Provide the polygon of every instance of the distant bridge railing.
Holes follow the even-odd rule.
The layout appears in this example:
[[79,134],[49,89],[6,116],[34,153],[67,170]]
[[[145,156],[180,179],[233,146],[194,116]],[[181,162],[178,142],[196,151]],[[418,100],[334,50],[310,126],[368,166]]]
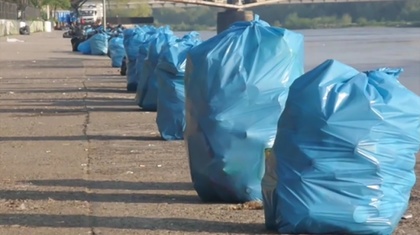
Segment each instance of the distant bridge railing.
[[[154,7],[177,6],[189,6],[193,5],[204,6],[217,7],[229,9],[235,9],[239,10],[263,5],[284,4],[310,4],[335,3],[358,2],[383,2],[398,1],[396,0],[146,0],[143,2],[133,2],[125,4],[128,8],[134,7],[140,4],[148,4]],[[110,4],[111,8],[114,4]]]
[[197,5],[203,5],[235,9],[243,9],[250,8],[263,5],[284,4],[303,4],[326,3],[335,3],[356,2],[377,2],[396,1],[394,0],[249,0],[244,2],[240,1],[236,4],[228,3],[219,1],[215,2],[198,0],[164,0],[169,2],[178,3],[185,3]]

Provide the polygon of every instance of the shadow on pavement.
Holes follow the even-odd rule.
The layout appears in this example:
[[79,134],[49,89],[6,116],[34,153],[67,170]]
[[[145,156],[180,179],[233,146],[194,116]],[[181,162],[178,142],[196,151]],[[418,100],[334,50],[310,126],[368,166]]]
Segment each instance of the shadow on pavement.
[[[82,102],[84,101],[79,98],[45,98],[41,100],[25,99],[2,98],[1,100],[4,101],[14,101],[18,103],[29,104],[27,105],[32,105],[32,103],[37,103],[37,104],[41,103],[50,102],[48,103],[57,102]],[[108,103],[112,101],[127,101],[134,102],[134,99],[130,99],[122,97],[90,97],[85,99],[87,101],[97,101],[108,102]]]
[[[76,56],[84,56],[80,58],[83,59],[84,59],[83,57],[88,57],[88,55],[84,55],[80,52],[76,51],[76,52],[71,50],[72,48],[70,47],[69,50],[55,50],[51,51],[52,53],[63,54],[68,54]],[[69,37],[69,44],[70,46],[72,45],[70,40],[71,40]],[[56,57],[52,57],[50,58],[54,58]]]
[[[76,99],[68,98],[70,99],[48,99],[48,98],[40,100],[4,99],[4,101],[15,102],[5,105],[0,105],[0,113],[10,113],[8,114],[24,113],[40,115],[57,115],[64,114],[69,115],[80,114],[88,112],[155,112],[148,110],[143,110],[138,106],[133,98],[103,97],[96,98]],[[67,92],[69,91],[62,90],[60,92]],[[97,92],[103,92],[102,90]]]
[[81,114],[88,112],[144,112],[148,110],[143,110],[135,103],[134,99],[118,98],[110,98],[102,97],[100,98],[88,98],[84,100],[80,99],[54,99],[32,100],[8,99],[9,102],[16,101],[7,105],[0,105],[0,113],[6,113],[10,114],[23,113],[42,115]]
[[[78,51],[72,51],[70,40],[69,38],[69,44],[70,46],[68,50],[54,50],[49,52],[56,54],[59,54],[64,55],[62,54],[72,55],[75,57],[70,59],[76,58],[82,60],[98,60],[99,57],[99,59],[102,57],[106,57],[106,55],[101,56],[89,55],[84,54]],[[69,59],[68,57],[65,58],[61,57],[57,57],[53,56],[48,58],[54,60],[59,59]]]
[[[111,68],[111,64],[110,59],[104,56],[89,56],[91,57],[81,58],[76,57],[74,58],[68,58],[50,57],[50,59],[45,60],[22,60],[16,61],[12,60],[4,61],[0,61],[0,66],[13,65],[13,69],[21,68],[26,69],[70,69],[101,68]],[[102,58],[105,63],[109,61],[109,65],[108,63],[104,64],[97,64],[89,66],[85,65],[84,61],[90,60],[95,61],[100,61]],[[77,56],[77,54],[74,55]]]
[[134,99],[117,98],[109,98],[101,97],[102,100],[95,100],[88,98],[84,100],[80,99],[71,99],[65,100],[67,99],[45,100],[40,101],[38,100],[16,100],[20,105],[37,107],[36,106],[46,107],[44,106],[69,107],[74,107],[87,106],[94,109],[101,106],[116,106],[120,107],[125,106],[137,106]]
[[[23,113],[42,116],[53,116],[72,115],[76,115],[85,114],[86,112],[85,108],[75,109],[71,109],[43,108],[45,109],[37,108],[21,108],[17,109],[15,108],[11,108],[9,109],[0,109],[0,113],[4,113],[13,114]],[[88,107],[87,111],[91,112],[144,112],[148,112],[146,111],[141,109],[137,107],[130,108],[128,107],[108,107],[96,108]]]
[[79,201],[121,203],[166,203],[170,204],[172,203],[197,204],[202,203],[197,195],[173,194],[142,193],[90,193],[83,191],[48,191],[14,190],[0,190],[0,198],[4,200],[45,200],[66,201]]
[[38,186],[66,187],[83,187],[91,189],[110,189],[133,190],[184,190],[182,191],[194,190],[192,183],[186,182],[141,182],[119,181],[97,181],[78,179],[62,179],[58,180],[39,180],[23,181],[20,183],[27,183]]
[[[116,74],[94,74],[86,75],[87,77],[92,78],[98,78],[102,79],[104,76],[108,77],[112,77],[121,78],[121,81],[126,82],[126,76],[123,76],[119,74],[115,73]],[[119,70],[119,68],[115,68],[113,69]]]
[[410,200],[411,201],[415,201],[420,202],[420,197],[415,195],[411,195]]
[[163,230],[189,232],[200,232],[232,234],[267,234],[263,224],[253,223],[238,223],[230,222],[208,221],[195,219],[177,218],[156,218],[134,217],[110,217],[98,216],[76,215],[58,215],[36,214],[0,214],[0,225],[17,225],[31,227],[46,227],[61,228],[65,227],[69,228],[82,227],[88,228],[93,227],[97,227],[121,229]]
[[[128,92],[125,87],[105,88],[93,88],[89,87],[88,89],[80,89],[76,88],[72,89],[64,89],[44,88],[46,89],[39,88],[33,87],[35,88],[27,89],[12,89],[15,94],[23,93],[27,94],[42,93],[87,93],[85,92],[91,93],[95,92],[96,93],[117,93],[132,94],[132,92]],[[0,93],[2,90],[6,93],[10,91],[10,89],[0,89]]]
[[12,61],[14,60],[2,61],[1,65],[13,65],[13,69],[22,68],[27,69],[34,68],[38,68],[42,69],[46,68],[57,69],[70,68],[74,68],[83,69],[83,60],[78,58],[54,58],[56,59],[44,60],[30,60]]
[[[91,68],[100,68],[102,67],[107,68],[111,68],[111,60],[108,56],[104,55],[86,55],[79,52],[66,51],[62,50],[64,51],[52,51],[53,53],[62,54],[62,55],[65,54],[73,55],[75,56],[71,58],[67,57],[58,57],[52,56],[47,58],[50,60],[61,60],[61,61],[65,60],[69,60],[88,61],[108,62],[110,63],[105,67],[105,66],[96,66]],[[44,60],[47,61],[49,60]]]
[[[0,137],[0,141],[83,141],[87,140],[85,135],[80,135],[78,136],[16,136],[4,137]],[[90,140],[111,141],[125,140],[148,141],[162,141],[162,138],[159,136],[128,136],[120,135],[122,136],[116,135],[89,135],[86,137]]]

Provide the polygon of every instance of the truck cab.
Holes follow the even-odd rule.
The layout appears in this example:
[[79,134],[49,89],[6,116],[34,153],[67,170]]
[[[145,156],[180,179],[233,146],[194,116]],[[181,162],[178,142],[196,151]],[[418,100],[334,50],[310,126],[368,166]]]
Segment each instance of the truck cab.
[[96,5],[92,4],[91,5],[83,6],[82,7],[79,11],[79,15],[80,23],[83,25],[93,24],[97,19],[102,17],[102,12],[98,9]]

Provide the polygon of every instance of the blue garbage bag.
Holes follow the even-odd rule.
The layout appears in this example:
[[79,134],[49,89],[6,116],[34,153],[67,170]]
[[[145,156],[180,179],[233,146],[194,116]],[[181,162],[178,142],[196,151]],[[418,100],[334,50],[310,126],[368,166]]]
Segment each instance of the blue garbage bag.
[[140,46],[139,47],[139,51],[136,62],[136,66],[135,64],[137,74],[136,75],[136,83],[137,81],[136,91],[137,91],[140,81],[142,72],[144,65],[144,63],[149,51],[150,45],[158,35],[158,33],[154,32],[149,32],[145,34],[144,39]]
[[83,27],[85,35],[87,35],[94,30],[93,29],[93,28],[89,26],[85,26],[84,29]]
[[89,38],[93,36],[93,35],[97,33],[97,31],[95,29],[91,28],[86,28],[85,31],[85,35],[89,37]]
[[183,139],[185,127],[185,103],[184,80],[187,52],[192,48],[202,42],[201,41],[198,32],[192,32],[177,40],[174,44],[168,44],[163,48],[159,57],[159,61],[156,67],[155,74],[158,84],[158,99],[156,123],[157,123],[158,129],[163,139],[168,140],[179,140]]
[[[126,63],[127,67],[126,71],[127,81],[127,91],[135,91],[136,86],[137,88],[137,83],[134,83],[136,73],[135,64],[135,56],[137,55],[135,51],[137,46],[140,42],[141,38],[139,37],[134,37],[138,35],[137,32],[142,30],[137,27],[135,28],[127,29],[123,31],[124,38],[123,41],[124,46],[126,54]],[[127,58],[130,57],[130,59]]]
[[267,227],[282,233],[339,234],[392,234],[407,208],[411,190],[416,180],[414,169],[416,161],[415,155],[420,147],[420,98],[400,84],[397,79],[402,70],[385,68],[363,73],[334,60],[329,60],[297,79],[291,87],[285,109],[278,123],[278,129],[271,157],[267,158],[266,174],[263,179],[264,207]]
[[139,47],[144,40],[144,34],[148,32],[155,30],[153,27],[136,27],[132,29],[128,29],[124,30],[124,47],[126,52],[127,58],[127,91],[136,91],[137,87],[137,80],[136,61],[139,51]]
[[112,67],[117,67],[117,68],[121,67],[122,63],[122,61],[125,55],[125,51],[123,43],[123,37],[119,36],[115,37],[113,37],[109,42],[109,49],[112,62]]
[[254,21],[236,23],[227,30],[191,49],[188,55],[185,77],[186,107],[186,128],[184,136],[187,145],[192,179],[195,189],[203,201],[240,202],[262,200],[261,183],[264,172],[264,149],[274,139],[277,128],[277,122],[286,100],[289,87],[296,78],[303,74],[304,68],[304,58],[303,35],[284,29],[273,27],[261,20],[256,16]]
[[154,72],[159,59],[159,55],[163,46],[167,44],[175,42],[177,38],[170,29],[169,26],[161,27],[156,37],[150,42],[147,56],[144,60],[143,66],[140,72],[140,76],[135,99],[136,103],[144,110],[153,111],[157,111],[157,81]]
[[88,39],[82,42],[78,45],[77,50],[83,54],[90,55],[91,53],[91,44],[90,42],[91,38]]
[[108,35],[105,33],[97,33],[90,39],[91,53],[93,55],[106,55],[108,51],[108,41],[109,35]]

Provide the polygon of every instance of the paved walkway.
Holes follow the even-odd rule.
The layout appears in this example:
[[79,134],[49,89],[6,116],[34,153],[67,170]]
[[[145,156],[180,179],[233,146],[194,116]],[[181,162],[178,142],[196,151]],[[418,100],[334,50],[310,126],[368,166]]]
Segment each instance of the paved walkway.
[[[35,34],[27,37],[19,36],[25,43],[6,43],[4,37],[0,39],[0,235],[44,235],[107,234],[111,235],[146,234],[264,234],[263,211],[231,210],[229,205],[202,204],[191,186],[187,159],[183,142],[161,142],[155,127],[155,113],[141,112],[133,103],[133,94],[125,93],[125,77],[119,76],[117,70],[110,68],[110,60],[106,57],[84,56],[72,53],[69,40],[61,38],[61,31],[48,34]],[[417,190],[413,204],[413,215],[420,218],[419,195]],[[411,220],[402,224],[403,229],[420,228],[419,220]]]
[[60,37],[61,32],[47,34],[35,34],[28,37],[20,37],[25,43],[6,43],[4,38],[0,38],[0,85],[0,134],[0,234],[62,235],[67,234],[165,234],[169,232],[173,234],[222,233],[255,233],[263,230],[263,211],[228,212],[226,205],[209,205],[201,204],[191,186],[187,159],[183,142],[161,142],[155,124],[155,113],[140,112],[133,100],[133,94],[125,93],[125,77],[119,76],[117,70],[110,68],[110,60],[106,57],[85,56],[72,53],[69,40]]

